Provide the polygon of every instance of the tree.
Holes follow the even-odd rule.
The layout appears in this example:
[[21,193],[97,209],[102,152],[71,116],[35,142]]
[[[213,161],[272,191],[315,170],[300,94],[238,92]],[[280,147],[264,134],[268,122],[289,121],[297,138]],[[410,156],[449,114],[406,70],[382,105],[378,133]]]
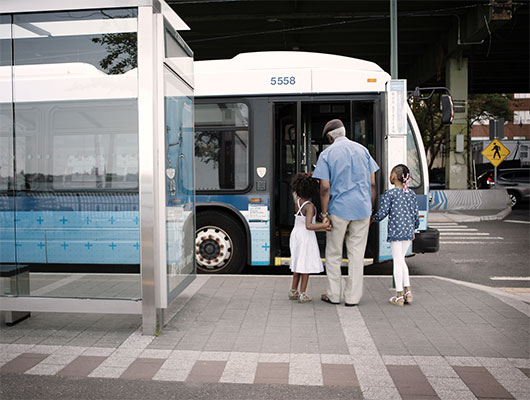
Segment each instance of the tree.
[[480,121],[485,121],[492,119],[504,118],[505,122],[513,121],[514,112],[511,108],[513,100],[513,95],[497,94],[475,94],[469,96],[468,103],[468,125],[470,131],[473,124]]
[[416,121],[420,130],[424,144],[425,150],[428,157],[428,168],[430,170],[445,140],[446,128],[442,123],[442,117],[440,107],[440,94],[434,94],[429,100],[413,101],[412,106]]
[[[440,98],[440,94],[434,94],[431,99],[413,102],[413,111],[423,139],[426,152],[428,156],[428,166],[430,170],[441,149],[441,145],[445,142],[447,129],[441,122]],[[468,144],[471,140],[471,129],[474,123],[481,121],[486,121],[493,118],[504,118],[505,122],[512,121],[514,113],[510,106],[513,104],[513,96],[502,94],[474,94],[469,96],[468,101]]]
[[101,60],[99,64],[108,74],[122,74],[132,69],[137,67],[137,37],[136,33],[114,33],[110,34],[104,34],[99,38],[93,38],[92,41],[100,44],[106,48],[108,55]]

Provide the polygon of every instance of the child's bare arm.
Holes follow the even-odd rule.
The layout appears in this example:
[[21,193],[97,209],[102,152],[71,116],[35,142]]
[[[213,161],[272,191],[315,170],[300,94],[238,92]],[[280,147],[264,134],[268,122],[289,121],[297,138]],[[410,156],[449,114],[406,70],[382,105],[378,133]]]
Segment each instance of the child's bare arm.
[[329,219],[327,222],[313,223],[313,217],[315,214],[315,209],[313,205],[311,204],[307,204],[309,205],[304,206],[305,211],[305,216],[306,228],[309,230],[324,230],[328,228],[329,228],[330,224]]

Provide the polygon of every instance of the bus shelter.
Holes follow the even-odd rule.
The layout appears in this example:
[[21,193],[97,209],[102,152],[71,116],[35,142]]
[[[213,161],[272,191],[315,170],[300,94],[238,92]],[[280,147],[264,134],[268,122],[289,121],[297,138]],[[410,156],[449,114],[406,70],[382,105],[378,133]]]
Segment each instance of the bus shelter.
[[164,308],[193,280],[195,273],[194,249],[193,96],[193,54],[178,34],[186,25],[165,2],[157,0],[80,0],[75,2],[26,0],[4,0],[0,5],[0,308],[6,322],[14,322],[32,312],[60,312],[142,314],[143,334],[154,334],[162,329]]

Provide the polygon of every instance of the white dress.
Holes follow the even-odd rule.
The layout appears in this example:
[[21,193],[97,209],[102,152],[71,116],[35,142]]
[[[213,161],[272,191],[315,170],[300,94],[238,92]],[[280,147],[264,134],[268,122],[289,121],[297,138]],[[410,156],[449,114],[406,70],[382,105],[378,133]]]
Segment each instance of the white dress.
[[[315,232],[306,228],[305,221],[306,217],[302,214],[302,210],[305,204],[311,204],[308,200],[301,205],[298,198],[299,211],[295,214],[295,224],[290,236],[290,247],[291,257],[290,268],[292,272],[307,274],[312,273],[319,273],[324,271],[320,255],[320,252]],[[315,215],[312,222],[315,223]]]

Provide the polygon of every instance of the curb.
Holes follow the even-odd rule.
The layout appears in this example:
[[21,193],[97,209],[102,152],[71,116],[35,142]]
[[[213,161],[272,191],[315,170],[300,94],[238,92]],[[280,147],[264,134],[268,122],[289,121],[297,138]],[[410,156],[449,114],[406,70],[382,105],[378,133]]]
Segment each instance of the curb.
[[451,220],[455,222],[472,222],[493,221],[502,220],[510,214],[512,210],[510,206],[509,206],[493,215],[476,216],[456,213],[444,212],[439,212],[433,211],[429,213],[429,220],[431,220],[431,215],[435,220],[437,214],[447,219]]

